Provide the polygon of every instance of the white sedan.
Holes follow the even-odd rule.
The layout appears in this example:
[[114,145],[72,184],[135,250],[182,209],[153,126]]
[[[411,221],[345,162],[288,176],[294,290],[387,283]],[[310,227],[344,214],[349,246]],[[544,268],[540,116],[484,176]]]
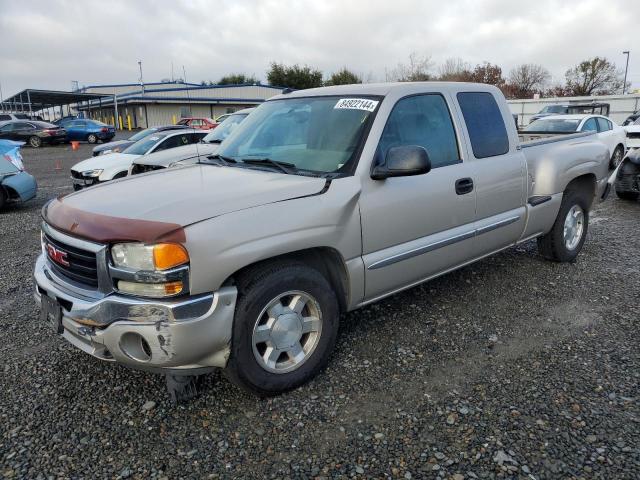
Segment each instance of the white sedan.
[[543,136],[557,135],[584,132],[596,132],[598,139],[608,147],[610,156],[610,167],[615,169],[624,156],[626,149],[627,141],[627,137],[624,129],[606,117],[599,115],[583,115],[554,115],[541,118],[533,122],[523,129],[528,134],[535,134],[539,133]]
[[120,152],[93,157],[75,164],[71,169],[71,177],[75,191],[86,187],[126,176],[133,162],[138,158],[152,153],[200,142],[209,132],[202,130],[183,130],[169,130],[160,132],[147,136]]

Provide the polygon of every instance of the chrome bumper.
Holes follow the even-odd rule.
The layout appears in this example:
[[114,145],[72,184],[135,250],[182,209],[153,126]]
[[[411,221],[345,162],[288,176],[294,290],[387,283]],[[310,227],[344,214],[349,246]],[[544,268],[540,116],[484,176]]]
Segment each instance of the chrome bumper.
[[39,305],[43,294],[56,299],[62,308],[63,337],[78,348],[101,360],[117,362],[139,369],[152,370],[192,370],[226,366],[230,351],[230,346],[237,291],[235,287],[224,287],[214,293],[174,299],[168,301],[146,300],[111,293],[100,298],[84,296],[67,288],[64,281],[60,279],[48,268],[46,259],[41,254],[36,263],[34,274],[35,291],[34,298]]

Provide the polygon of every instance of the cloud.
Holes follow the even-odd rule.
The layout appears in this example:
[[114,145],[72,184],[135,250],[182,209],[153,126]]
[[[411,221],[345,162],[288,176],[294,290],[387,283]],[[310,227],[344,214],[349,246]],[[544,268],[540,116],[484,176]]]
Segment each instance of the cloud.
[[[4,32],[0,54],[0,80],[5,96],[26,88],[70,89],[72,79],[83,85],[130,82],[136,82],[139,76],[137,61],[142,59],[145,82],[170,77],[172,61],[175,75],[182,77],[183,64],[188,81],[216,80],[229,72],[251,73],[263,79],[271,61],[306,64],[319,68],[327,75],[345,65],[366,77],[383,80],[385,71],[406,60],[411,52],[430,56],[437,64],[450,57],[460,57],[473,64],[486,61],[501,65],[505,73],[516,64],[534,62],[546,66],[557,80],[562,80],[565,70],[583,59],[597,55],[607,57],[623,68],[622,50],[630,49],[640,10],[640,3],[622,0],[596,1],[539,0],[535,2],[515,2],[511,0],[454,0],[449,2],[410,0],[338,1],[334,0],[287,2],[277,0],[211,1],[140,0],[122,1],[27,0],[0,3],[0,31]],[[640,87],[640,57],[631,56],[630,78]]]

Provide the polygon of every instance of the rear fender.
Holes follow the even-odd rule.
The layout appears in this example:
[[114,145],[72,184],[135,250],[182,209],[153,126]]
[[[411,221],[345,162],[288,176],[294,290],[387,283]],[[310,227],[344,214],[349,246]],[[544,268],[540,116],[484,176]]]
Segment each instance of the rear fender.
[[15,192],[15,194],[19,200],[24,201],[30,200],[31,198],[35,197],[37,189],[37,184],[35,178],[31,175],[25,172],[22,172],[5,178],[0,182],[7,192]]

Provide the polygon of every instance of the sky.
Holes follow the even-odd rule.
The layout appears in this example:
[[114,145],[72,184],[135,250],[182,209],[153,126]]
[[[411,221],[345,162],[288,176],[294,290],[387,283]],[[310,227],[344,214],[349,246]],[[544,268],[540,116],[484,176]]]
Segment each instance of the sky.
[[152,82],[171,77],[172,62],[175,77],[183,77],[183,66],[187,82],[216,81],[225,74],[235,72],[253,75],[264,82],[271,62],[307,65],[320,69],[327,76],[343,67],[351,69],[369,81],[385,81],[385,73],[401,63],[408,63],[409,55],[430,56],[436,74],[438,65],[450,57],[459,57],[473,65],[486,61],[500,65],[505,75],[518,63],[539,63],[550,71],[553,82],[563,82],[565,70],[582,60],[595,56],[607,57],[623,71],[626,58],[621,51],[631,50],[628,78],[635,88],[640,88],[640,42],[638,36],[639,0],[449,0],[445,1],[423,0],[288,0],[100,0],[0,0],[0,84],[4,98],[25,88],[69,90],[74,80],[81,86],[139,82],[138,60],[142,61],[144,82]]

